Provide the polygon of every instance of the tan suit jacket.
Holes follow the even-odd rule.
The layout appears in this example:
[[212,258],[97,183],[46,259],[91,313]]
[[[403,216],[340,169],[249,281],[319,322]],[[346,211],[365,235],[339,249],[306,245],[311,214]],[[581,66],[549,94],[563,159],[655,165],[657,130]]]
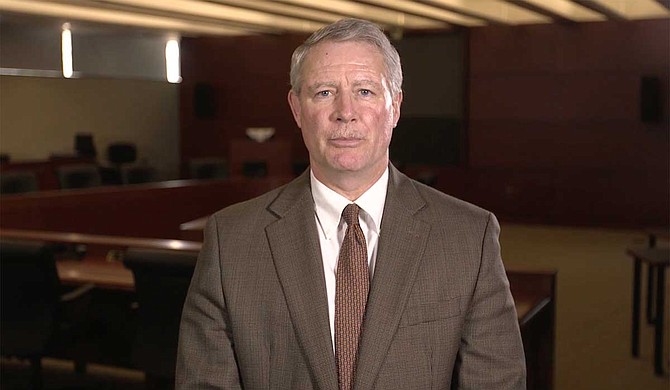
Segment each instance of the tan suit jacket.
[[[499,226],[493,214],[411,180],[391,166],[374,275],[372,279],[360,346],[354,389],[521,389],[525,388],[524,356],[514,305],[501,259],[498,240]],[[177,363],[177,389],[313,389],[334,390],[338,388],[336,366],[330,333],[325,283],[308,172],[288,184],[257,198],[221,210],[210,218],[205,231],[205,239],[183,311]]]

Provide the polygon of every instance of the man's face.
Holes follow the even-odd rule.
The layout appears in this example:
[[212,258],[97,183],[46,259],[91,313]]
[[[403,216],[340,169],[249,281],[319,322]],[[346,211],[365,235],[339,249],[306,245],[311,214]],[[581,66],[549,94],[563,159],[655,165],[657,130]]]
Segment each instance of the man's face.
[[392,97],[386,77],[382,55],[376,47],[362,42],[331,42],[325,41],[313,47],[305,59],[302,70],[302,82],[300,94],[289,92],[289,103],[310,155],[310,164],[315,175],[322,181],[346,172],[374,175],[381,174],[388,164],[388,150],[393,130],[399,118],[402,95]]

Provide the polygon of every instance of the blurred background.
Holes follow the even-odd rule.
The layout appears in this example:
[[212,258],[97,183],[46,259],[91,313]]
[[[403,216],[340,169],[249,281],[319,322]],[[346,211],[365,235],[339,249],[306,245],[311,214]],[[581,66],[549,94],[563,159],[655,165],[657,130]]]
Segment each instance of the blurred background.
[[[67,318],[78,342],[50,342],[37,353],[16,353],[3,343],[2,388],[23,388],[41,385],[47,388],[120,388],[169,387],[170,375],[142,365],[136,340],[144,338],[138,274],[124,259],[128,249],[139,247],[183,253],[197,252],[204,219],[212,212],[287,182],[308,167],[308,155],[286,101],[290,55],[311,32],[342,17],[365,18],[382,25],[401,55],[404,75],[402,115],[391,145],[391,160],[403,172],[438,189],[493,211],[501,221],[503,257],[509,273],[549,275],[540,288],[552,304],[535,299],[530,307],[548,312],[537,325],[529,309],[527,341],[536,336],[541,365],[535,388],[580,389],[668,389],[667,251],[670,219],[670,3],[666,0],[321,0],[216,0],[87,0],[42,1],[0,0],[0,239],[42,244],[29,253],[51,252],[58,273],[57,292],[67,294],[86,286],[83,303]],[[18,337],[4,333],[19,314],[10,314],[3,296],[3,339]],[[526,298],[518,288],[536,283],[510,276],[517,302]],[[2,289],[7,298],[25,295],[26,284],[20,292]],[[3,250],[3,264],[20,249]],[[639,324],[631,318],[637,304]],[[42,368],[34,370],[38,355]]]

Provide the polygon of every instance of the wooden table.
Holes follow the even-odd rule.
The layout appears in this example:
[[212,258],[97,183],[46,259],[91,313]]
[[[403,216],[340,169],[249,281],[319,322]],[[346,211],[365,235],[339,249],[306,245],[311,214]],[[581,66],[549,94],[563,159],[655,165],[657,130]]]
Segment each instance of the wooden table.
[[134,291],[134,280],[132,272],[124,266],[122,262],[117,260],[109,261],[103,258],[87,258],[83,260],[75,260],[71,259],[63,260],[58,260],[56,263],[58,274],[62,284],[67,285],[77,285],[92,284],[99,288],[110,290],[117,290]]
[[[202,244],[198,242],[162,239],[147,239],[128,237],[91,235],[87,234],[0,229],[0,236],[4,238],[23,239],[75,245],[86,245],[86,250],[81,259],[76,259],[73,255],[57,260],[57,270],[62,283],[68,285],[93,284],[100,289],[113,293],[131,292],[135,289],[132,271],[125,268],[121,260],[123,251],[130,247],[136,247],[193,251],[199,251]],[[528,369],[528,388],[549,389],[553,388],[553,371],[555,327],[555,271],[508,270],[508,276],[522,334]],[[196,231],[202,232],[204,218],[194,223]]]
[[507,269],[507,275],[510,283],[510,287],[516,306],[525,354],[527,370],[527,389],[553,389],[554,379],[556,291],[557,275],[556,270],[541,270]]
[[82,245],[86,248],[81,259],[76,259],[74,253],[59,259],[56,263],[58,273],[62,283],[66,285],[75,285],[92,284],[101,289],[134,291],[134,279],[131,271],[125,268],[122,262],[123,251],[130,247],[143,248],[164,249],[196,252],[200,250],[202,244],[198,242],[164,239],[151,239],[115,236],[94,235],[75,233],[9,229],[0,229],[0,236],[4,238],[30,240],[64,244]]
[[[515,300],[516,310],[521,331],[527,367],[527,377],[528,389],[539,389],[548,390],[553,388],[554,356],[555,352],[555,272],[545,271],[539,272],[518,270],[508,272],[512,294]],[[133,275],[119,260],[107,259],[103,256],[88,256],[83,260],[66,260],[57,262],[58,271],[64,284],[79,284],[92,283],[102,289],[133,291],[134,287]]]
[[[164,239],[152,239],[116,236],[95,235],[66,232],[56,232],[32,230],[8,229],[0,229],[0,236],[5,238],[31,240],[57,243],[86,245],[87,252],[84,258],[79,260],[69,258],[58,260],[59,275],[64,283],[71,284],[93,283],[102,287],[114,289],[133,289],[132,274],[125,269],[121,261],[122,251],[130,247],[134,247],[188,251],[200,251],[202,242]],[[545,288],[541,290],[528,288],[529,279],[538,278],[538,273],[529,271],[511,270],[510,280],[518,283],[512,283],[512,291],[515,296],[518,317],[521,322],[526,318],[546,304],[547,299],[551,298],[549,290]],[[207,216],[181,225],[185,231],[190,227],[193,231],[202,232]],[[513,275],[526,275],[523,282],[518,278]]]
[[102,246],[111,248],[122,249],[133,247],[190,251],[199,251],[203,243],[199,242],[153,238],[143,238],[116,236],[85,234],[66,232],[60,232],[33,230],[11,229],[0,229],[0,236],[15,239],[21,239],[59,243],[77,244]]
[[632,329],[632,355],[638,357],[639,353],[640,314],[641,288],[641,274],[642,263],[646,264],[650,269],[650,274],[656,274],[655,294],[649,294],[648,299],[655,295],[655,310],[653,321],[655,328],[654,357],[654,366],[655,374],[660,376],[664,374],[663,363],[663,345],[665,294],[665,271],[670,265],[670,248],[630,248],[625,252],[634,259],[633,286]]
[[[539,389],[548,390],[553,388],[554,357],[555,345],[555,297],[554,293],[555,273],[551,272],[509,271],[509,276],[521,332],[526,360],[528,389]],[[63,283],[68,284],[79,284],[92,283],[101,288],[113,290],[123,290],[132,291],[134,287],[133,275],[129,270],[125,269],[120,261],[108,261],[101,258],[92,259],[88,258],[82,261],[73,260],[59,261],[57,265],[59,274]]]
[[[647,274],[647,293],[646,310],[647,324],[654,324],[654,314],[655,308],[654,301],[655,299],[654,294],[657,275],[656,277],[657,267],[648,267]],[[655,228],[649,228],[644,231],[648,237],[648,248],[655,248],[659,239],[667,242],[670,238],[670,228],[657,227]]]
[[180,237],[185,240],[199,241],[202,242],[204,238],[204,229],[209,216],[205,216],[197,219],[180,224]]

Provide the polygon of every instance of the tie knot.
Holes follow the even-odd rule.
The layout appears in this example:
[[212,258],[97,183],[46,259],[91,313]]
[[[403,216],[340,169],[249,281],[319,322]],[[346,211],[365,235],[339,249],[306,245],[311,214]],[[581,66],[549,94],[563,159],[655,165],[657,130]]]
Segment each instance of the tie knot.
[[342,216],[347,225],[351,226],[355,224],[358,224],[359,206],[353,203],[348,205],[343,209]]

